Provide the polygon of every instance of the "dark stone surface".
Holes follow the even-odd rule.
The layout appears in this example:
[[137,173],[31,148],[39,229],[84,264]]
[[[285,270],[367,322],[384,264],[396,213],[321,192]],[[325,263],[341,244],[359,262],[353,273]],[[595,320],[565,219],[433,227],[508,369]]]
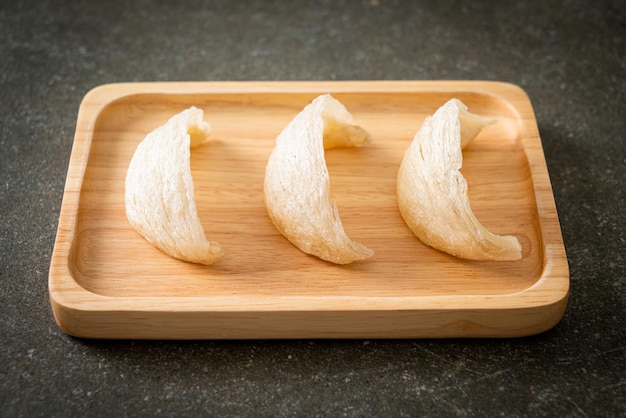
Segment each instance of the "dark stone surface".
[[[626,413],[625,298],[626,72],[626,7],[623,1],[507,2],[363,1],[348,2],[138,1],[118,2],[2,1],[0,5],[0,179],[0,416],[187,416],[191,415],[270,416],[622,416]],[[554,330],[535,337],[497,340],[299,341],[202,342],[84,341],[67,336],[56,327],[48,301],[47,277],[79,102],[86,92],[98,84],[123,81],[232,80],[324,80],[329,79],[483,79],[513,82],[526,90],[533,102],[556,198],[571,272],[571,301],[564,318]]]

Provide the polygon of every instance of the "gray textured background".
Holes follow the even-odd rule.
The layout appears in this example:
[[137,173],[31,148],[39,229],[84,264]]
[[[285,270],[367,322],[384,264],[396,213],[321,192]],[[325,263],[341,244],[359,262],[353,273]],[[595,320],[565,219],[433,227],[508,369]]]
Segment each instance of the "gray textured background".
[[[626,413],[625,318],[625,257],[626,114],[626,6],[623,1],[503,2],[362,1],[245,1],[131,1],[125,2],[1,1],[0,6],[0,176],[0,416],[187,416],[191,415],[268,416],[622,416]],[[48,301],[47,277],[79,103],[87,90],[102,83],[128,81],[279,80],[329,80],[422,79],[500,80],[518,84],[527,91],[534,106],[559,212],[571,273],[571,300],[563,321],[550,332],[530,338],[503,340],[296,341],[200,342],[85,341],[66,336],[54,323]]]

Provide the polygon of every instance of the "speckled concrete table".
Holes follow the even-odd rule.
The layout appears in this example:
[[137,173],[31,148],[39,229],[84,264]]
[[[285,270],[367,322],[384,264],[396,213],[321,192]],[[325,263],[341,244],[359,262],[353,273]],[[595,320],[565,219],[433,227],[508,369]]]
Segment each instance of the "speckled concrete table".
[[[3,2],[0,6],[0,119],[0,206],[0,416],[9,416],[465,416],[622,416],[626,413],[625,304],[625,201],[626,9],[621,1],[572,1],[553,6],[542,2],[424,2],[419,1],[287,2],[222,1],[210,2],[52,2]],[[328,80],[448,79],[508,81],[524,87],[533,102],[559,211],[571,274],[571,301],[562,322],[551,331],[530,338],[491,340],[246,341],[212,342],[87,341],[67,336],[55,326],[48,300],[47,278],[79,102],[93,86],[119,81]]]

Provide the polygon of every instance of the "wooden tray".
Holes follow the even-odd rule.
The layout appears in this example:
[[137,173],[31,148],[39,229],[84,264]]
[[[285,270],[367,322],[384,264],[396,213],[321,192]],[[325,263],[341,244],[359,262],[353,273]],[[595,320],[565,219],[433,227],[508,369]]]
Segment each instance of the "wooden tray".
[[[68,334],[86,338],[165,339],[501,337],[532,335],[552,328],[562,317],[568,300],[569,273],[556,210],[533,110],[526,94],[517,86],[495,82],[368,81],[364,82],[248,82],[132,83],[103,85],[86,94],[80,108],[49,277],[50,300],[57,323]],[[262,187],[266,161],[278,133],[307,104],[321,93],[330,93],[348,107],[356,122],[372,134],[375,142],[362,149],[336,149],[326,152],[332,192],[348,235],[377,252],[373,258],[341,267],[301,253],[276,231],[265,212]],[[473,113],[496,117],[499,122],[486,128],[464,153],[463,172],[468,181],[472,206],[481,223],[497,234],[515,234],[523,246],[523,259],[516,262],[478,262],[458,259],[423,245],[406,227],[398,211],[395,198],[395,180],[402,155],[425,118],[452,96],[461,99]],[[220,242],[226,256],[213,266],[200,266],[171,259],[150,245],[129,226],[124,210],[124,178],[132,153],[146,134],[191,104],[202,109],[215,134],[211,141],[192,152],[191,164],[200,216],[208,238]]]

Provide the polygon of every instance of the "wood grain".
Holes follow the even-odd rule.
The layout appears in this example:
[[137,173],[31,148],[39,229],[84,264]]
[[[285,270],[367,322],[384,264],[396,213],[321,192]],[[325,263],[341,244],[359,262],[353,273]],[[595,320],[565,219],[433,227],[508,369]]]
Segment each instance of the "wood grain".
[[[555,204],[532,107],[525,93],[515,85],[493,82],[370,82],[287,82],[129,83],[100,86],[86,95],[80,108],[49,278],[51,304],[59,326],[70,335],[92,338],[214,339],[223,338],[369,338],[521,336],[545,331],[560,321],[567,303],[569,275]],[[329,150],[326,155],[332,190],[348,236],[377,252],[371,259],[340,267],[299,252],[273,228],[263,205],[263,180],[265,165],[279,131],[307,104],[321,93],[331,93],[347,107],[358,124],[373,134],[374,142],[366,148]],[[468,181],[472,207],[479,220],[494,233],[516,235],[523,246],[523,259],[515,262],[478,262],[458,259],[423,245],[413,236],[401,219],[395,199],[395,181],[401,157],[424,119],[452,96],[461,99],[473,113],[498,118],[464,152],[463,173]],[[211,141],[192,151],[191,162],[199,214],[208,238],[220,242],[226,256],[213,266],[194,265],[169,258],[140,237],[127,222],[124,209],[124,178],[133,151],[146,134],[192,104],[203,109],[214,132]]]

